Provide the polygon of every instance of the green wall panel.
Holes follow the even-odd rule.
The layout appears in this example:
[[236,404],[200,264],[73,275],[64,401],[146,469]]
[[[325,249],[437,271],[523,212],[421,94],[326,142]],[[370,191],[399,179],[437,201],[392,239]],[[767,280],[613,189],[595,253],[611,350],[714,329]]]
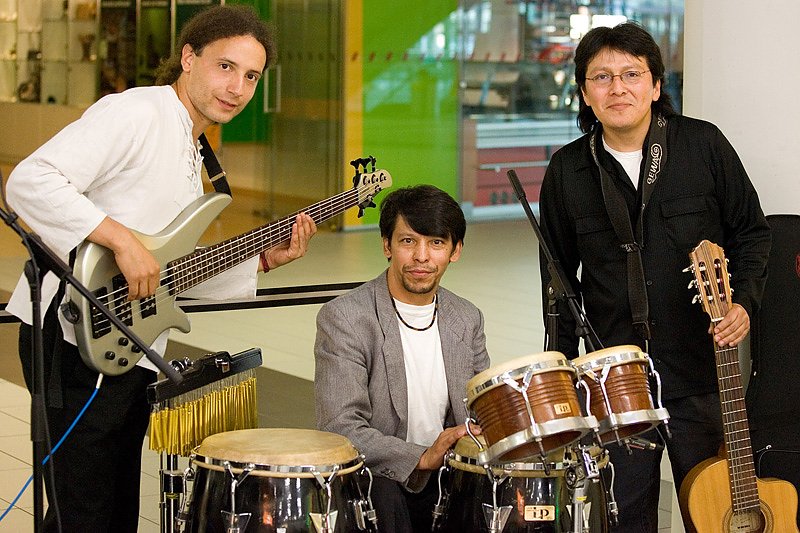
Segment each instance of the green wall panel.
[[[436,33],[442,33],[441,27],[451,25],[450,15],[458,7],[455,1],[416,1],[399,3],[391,0],[364,0],[363,57],[363,144],[365,153],[377,157],[379,167],[386,168],[393,176],[393,189],[413,184],[428,183],[438,186],[458,199],[458,62],[451,54],[429,53],[425,45]],[[378,222],[378,210],[369,210],[362,222],[369,224]]]

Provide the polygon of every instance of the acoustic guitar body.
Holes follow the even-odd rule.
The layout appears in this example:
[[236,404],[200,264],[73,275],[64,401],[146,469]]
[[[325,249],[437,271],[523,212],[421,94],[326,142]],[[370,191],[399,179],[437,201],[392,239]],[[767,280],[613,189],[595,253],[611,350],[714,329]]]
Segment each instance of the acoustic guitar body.
[[728,476],[728,462],[726,458],[716,457],[705,460],[697,465],[690,471],[682,484],[679,495],[680,505],[687,531],[701,533],[785,533],[798,532],[796,521],[798,498],[793,485],[786,481],[775,479],[756,479],[760,504],[760,509],[742,512],[737,514],[733,514],[730,486]]

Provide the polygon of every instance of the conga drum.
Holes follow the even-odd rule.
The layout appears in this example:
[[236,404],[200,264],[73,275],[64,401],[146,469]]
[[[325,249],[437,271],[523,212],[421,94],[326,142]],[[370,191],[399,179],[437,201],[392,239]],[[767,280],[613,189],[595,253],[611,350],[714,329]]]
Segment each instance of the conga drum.
[[363,475],[369,475],[361,456],[347,438],[336,434],[304,429],[270,429],[246,429],[208,436],[190,457],[190,468],[195,472],[192,490],[187,502],[186,531],[227,533],[234,530],[242,533],[341,532],[376,531],[369,489],[363,491],[362,486],[370,487],[369,479],[358,480]]
[[[462,437],[448,456],[445,465],[440,471],[440,495],[434,518],[433,531],[458,533],[489,532],[517,533],[521,532],[542,533],[573,532],[576,499],[580,499],[580,527],[593,533],[606,533],[609,528],[607,508],[607,495],[602,475],[592,480],[584,479],[579,495],[575,493],[575,476],[580,463],[576,451],[568,447],[548,454],[544,462],[508,463],[484,466],[478,461],[479,446],[469,437]],[[588,450],[598,469],[608,465],[607,452],[598,446]]]
[[473,377],[467,384],[467,407],[481,427],[488,448],[479,452],[481,462],[501,462],[527,459],[537,455],[541,456],[573,442],[597,428],[597,421],[594,416],[583,416],[576,391],[577,373],[564,355],[558,352],[551,351],[516,359],[491,367]]
[[[600,438],[604,444],[615,440],[620,443],[624,439],[644,432],[662,423],[667,423],[669,418],[666,408],[662,407],[660,397],[660,377],[653,367],[649,356],[632,344],[602,349],[572,360],[581,380],[588,389],[589,401],[589,410],[599,421]],[[652,375],[656,382],[656,408],[651,395],[649,379]]]

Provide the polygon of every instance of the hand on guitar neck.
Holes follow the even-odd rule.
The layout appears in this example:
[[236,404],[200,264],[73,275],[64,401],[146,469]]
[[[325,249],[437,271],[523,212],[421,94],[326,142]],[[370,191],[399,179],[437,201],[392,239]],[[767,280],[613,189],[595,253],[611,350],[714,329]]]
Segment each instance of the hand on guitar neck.
[[266,263],[267,271],[280,267],[304,256],[307,251],[309,241],[317,233],[317,227],[312,217],[305,213],[300,213],[296,215],[290,239],[276,246],[265,251],[263,255]]
[[745,339],[750,330],[750,319],[748,313],[741,305],[734,303],[722,319],[718,323],[712,322],[709,328],[709,334],[712,334],[715,342],[721,347],[735,347]]

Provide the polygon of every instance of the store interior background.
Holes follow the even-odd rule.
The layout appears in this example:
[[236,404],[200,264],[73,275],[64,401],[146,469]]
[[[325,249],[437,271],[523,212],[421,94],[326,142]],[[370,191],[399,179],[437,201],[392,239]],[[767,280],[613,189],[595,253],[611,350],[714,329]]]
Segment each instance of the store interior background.
[[[333,195],[351,185],[353,158],[372,154],[394,177],[395,186],[432,181],[460,199],[470,220],[465,257],[446,274],[445,285],[476,302],[486,315],[488,347],[495,363],[543,350],[543,329],[538,296],[538,255],[532,233],[504,177],[507,168],[516,168],[534,205],[549,153],[578,136],[570,83],[571,31],[596,15],[626,16],[644,23],[662,45],[672,84],[681,78],[683,113],[715,122],[736,147],[761,197],[765,213],[799,213],[800,192],[794,172],[800,165],[800,113],[791,93],[800,83],[794,23],[800,16],[800,5],[791,0],[752,2],[718,0],[578,1],[397,2],[377,0],[291,2],[247,1],[276,23],[280,57],[248,111],[218,133],[218,150],[234,190],[235,200],[204,237],[211,243]],[[24,41],[42,46],[55,35],[65,43],[65,53],[53,56],[48,87],[61,88],[64,101],[56,103],[20,102],[16,90],[30,78],[32,64],[20,43],[19,18],[7,21],[2,14],[17,12],[18,3],[47,9],[51,0],[0,0],[0,47],[14,41],[14,56],[0,48],[0,92],[12,94],[0,102],[0,166],[5,177],[13,165],[82,112],[101,89],[102,38],[90,39],[87,62],[79,36],[89,24],[100,36],[104,6],[127,3],[98,1],[94,20],[78,17],[78,2],[70,0],[62,25],[42,23],[40,43],[27,34]],[[192,333],[176,335],[170,349],[175,356],[218,350],[239,351],[258,345],[264,351],[264,370],[260,373],[264,426],[307,427],[313,414],[313,348],[315,305],[194,315]],[[375,227],[378,210],[372,210],[361,220],[353,212],[326,226],[303,261],[260,278],[265,287],[369,280],[384,267]],[[29,473],[30,455],[26,447],[27,393],[9,390],[3,383],[0,415],[9,434],[0,432],[0,469],[20,473],[20,483],[7,483],[0,500],[8,502]],[[0,301],[6,301],[26,256],[14,233],[0,228]],[[2,380],[19,382],[15,325],[0,323]],[[157,460],[150,457],[144,478],[142,531],[157,523]],[[664,531],[682,531],[671,497],[669,470],[664,470]],[[149,22],[164,26],[160,2],[129,1],[130,6],[150,6]],[[32,506],[29,496],[10,517],[28,525]],[[198,3],[162,2],[176,13]],[[147,79],[132,74],[134,85]],[[164,38],[149,41],[164,48]]]

